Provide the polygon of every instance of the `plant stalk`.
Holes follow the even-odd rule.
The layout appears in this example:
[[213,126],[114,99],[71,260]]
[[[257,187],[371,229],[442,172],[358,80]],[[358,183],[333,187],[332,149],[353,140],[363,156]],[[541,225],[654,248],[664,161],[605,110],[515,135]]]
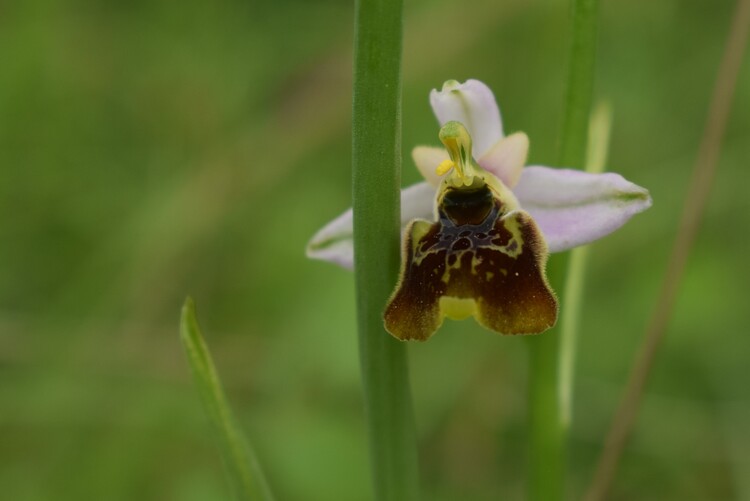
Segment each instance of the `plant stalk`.
[[584,499],[588,501],[600,501],[606,499],[630,434],[636,422],[638,409],[660,346],[666,334],[691,250],[696,239],[718,167],[722,143],[732,109],[732,103],[740,73],[741,66],[750,35],[750,0],[737,0],[728,36],[719,67],[697,157],[685,199],[681,218],[655,309],[647,327],[639,352],[634,360],[625,390],[609,431],[591,484]]
[[355,282],[361,369],[375,499],[381,501],[418,500],[418,475],[416,437],[411,398],[406,345],[398,341],[384,330],[382,315],[384,306],[396,283],[400,259],[401,96],[402,0],[356,0],[355,5],[355,48],[353,116],[353,192],[355,267]]
[[[561,340],[560,327],[556,326],[545,334],[529,339],[529,393],[530,452],[529,459],[529,499],[533,501],[558,501],[564,499],[564,484],[566,457],[566,427],[564,421],[562,397],[559,390],[560,366]],[[586,160],[589,118],[592,107],[598,19],[598,0],[572,0],[571,30],[568,60],[567,88],[564,103],[559,162],[562,167],[583,166]],[[566,253],[551,257],[548,265],[550,282],[555,290],[562,291],[565,280],[569,257]],[[564,296],[561,300],[561,309],[566,307]],[[573,347],[565,347],[569,353]]]

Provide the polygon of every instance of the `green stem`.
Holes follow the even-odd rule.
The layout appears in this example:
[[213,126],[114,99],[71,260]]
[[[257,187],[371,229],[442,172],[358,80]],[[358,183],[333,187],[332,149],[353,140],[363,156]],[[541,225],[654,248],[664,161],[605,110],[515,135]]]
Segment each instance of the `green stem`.
[[[530,415],[529,500],[556,501],[564,498],[564,490],[566,430],[563,419],[562,401],[558,386],[561,347],[560,328],[556,327],[543,335],[529,339],[529,389],[530,393],[529,410]],[[572,0],[572,27],[569,59],[567,88],[564,105],[559,164],[564,167],[581,166],[585,163],[589,116],[592,102],[596,48],[598,0]],[[553,256],[549,264],[549,279],[554,288],[559,291],[564,283],[569,258],[567,254]],[[567,307],[563,297],[561,307]]]
[[[589,250],[588,246],[581,246],[571,251],[567,275],[563,292],[567,307],[560,314],[560,361],[558,385],[564,432],[568,430],[572,421],[573,403],[574,374],[580,315],[582,311],[582,304],[585,272]],[[586,165],[586,171],[592,173],[600,173],[604,171],[608,151],[612,117],[610,107],[604,103],[600,103],[591,115],[589,131],[589,141]]]
[[592,106],[596,55],[599,0],[572,0],[572,29],[570,49],[566,98],[564,104],[559,161],[561,167],[579,167],[584,165],[586,158],[589,119]]
[[559,337],[556,329],[529,339],[529,390],[530,394],[529,405],[530,446],[529,467],[529,499],[533,501],[555,501],[563,498],[564,450],[563,429],[561,423],[557,387],[557,357],[559,342]]
[[382,316],[383,308],[396,282],[400,258],[400,238],[401,88],[402,0],[357,0],[355,4],[355,61],[353,117],[353,185],[355,276],[361,367],[375,495],[376,500],[414,500],[418,498],[418,475],[416,438],[409,384],[406,346],[393,338],[384,330]]

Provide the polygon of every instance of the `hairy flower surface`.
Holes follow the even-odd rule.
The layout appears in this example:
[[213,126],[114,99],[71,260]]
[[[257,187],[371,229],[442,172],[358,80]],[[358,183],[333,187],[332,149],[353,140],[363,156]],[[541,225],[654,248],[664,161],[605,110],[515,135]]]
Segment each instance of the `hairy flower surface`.
[[[440,138],[446,148],[420,146],[413,149],[412,156],[425,181],[401,190],[401,222],[404,229],[404,255],[401,278],[385,312],[386,329],[399,339],[426,339],[439,327],[444,317],[459,318],[474,315],[482,325],[503,334],[538,333],[555,323],[557,303],[546,282],[544,267],[548,252],[559,252],[596,240],[618,229],[635,214],[651,206],[649,192],[614,173],[593,174],[578,170],[525,165],[529,146],[528,137],[522,132],[504,136],[500,113],[493,94],[485,84],[476,80],[463,82],[449,81],[429,95],[432,108],[442,126]],[[353,267],[352,214],[350,209],[316,233],[306,249],[309,257],[333,262],[347,268]],[[456,210],[464,214],[456,219]]]
[[438,170],[449,172],[440,183],[437,198],[437,221],[433,223],[420,219],[413,220],[405,231],[403,255],[399,282],[385,309],[384,318],[386,329],[398,339],[426,340],[437,330],[446,316],[458,320],[473,315],[481,325],[502,334],[533,334],[542,332],[555,324],[558,309],[557,300],[546,280],[545,269],[548,251],[545,241],[532,217],[521,209],[514,195],[500,180],[477,165],[471,154],[473,142],[461,122],[450,121],[441,128],[440,137],[451,158],[441,163]]

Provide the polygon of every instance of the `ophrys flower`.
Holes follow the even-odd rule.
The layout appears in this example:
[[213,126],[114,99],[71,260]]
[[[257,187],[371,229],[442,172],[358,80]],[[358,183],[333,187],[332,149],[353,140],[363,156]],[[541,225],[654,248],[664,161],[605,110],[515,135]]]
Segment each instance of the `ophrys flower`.
[[[429,100],[441,125],[454,121],[462,123],[473,141],[473,161],[504,187],[502,202],[513,201],[534,220],[550,252],[559,252],[596,240],[618,229],[635,214],[648,208],[652,204],[648,191],[613,173],[593,174],[577,170],[525,165],[529,143],[527,136],[522,131],[504,137],[501,118],[494,96],[486,85],[476,80],[469,80],[462,84],[455,81],[446,81],[441,91],[433,90]],[[442,148],[419,146],[413,152],[414,161],[426,180],[406,188],[401,191],[402,212],[401,221],[404,228],[414,219],[437,220],[439,215],[436,210],[443,180],[435,169],[449,160],[449,152]],[[351,269],[353,262],[352,229],[352,214],[350,209],[317,232],[307,247],[308,257],[327,260]]]
[[531,215],[521,209],[514,195],[500,180],[480,167],[473,159],[471,138],[461,122],[450,121],[441,128],[440,137],[451,158],[441,163],[438,170],[450,172],[441,182],[437,196],[437,221],[433,223],[420,219],[413,220],[405,231],[400,279],[384,313],[385,327],[393,335],[402,340],[410,339],[425,340],[437,330],[445,316],[459,320],[473,315],[481,325],[503,334],[538,334],[555,324],[558,307],[556,299],[546,280],[547,245]]

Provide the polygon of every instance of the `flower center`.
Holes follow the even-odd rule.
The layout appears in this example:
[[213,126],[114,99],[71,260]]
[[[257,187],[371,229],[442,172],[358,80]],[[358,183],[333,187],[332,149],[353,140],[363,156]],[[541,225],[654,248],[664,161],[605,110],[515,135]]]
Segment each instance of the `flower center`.
[[445,161],[438,166],[437,172],[441,175],[453,169],[449,175],[448,179],[455,187],[470,186],[475,183],[475,176],[482,180],[474,166],[472,155],[472,143],[471,138],[467,130],[460,122],[454,121],[449,121],[441,129],[439,133],[439,138],[446,148],[450,157],[450,161]]

